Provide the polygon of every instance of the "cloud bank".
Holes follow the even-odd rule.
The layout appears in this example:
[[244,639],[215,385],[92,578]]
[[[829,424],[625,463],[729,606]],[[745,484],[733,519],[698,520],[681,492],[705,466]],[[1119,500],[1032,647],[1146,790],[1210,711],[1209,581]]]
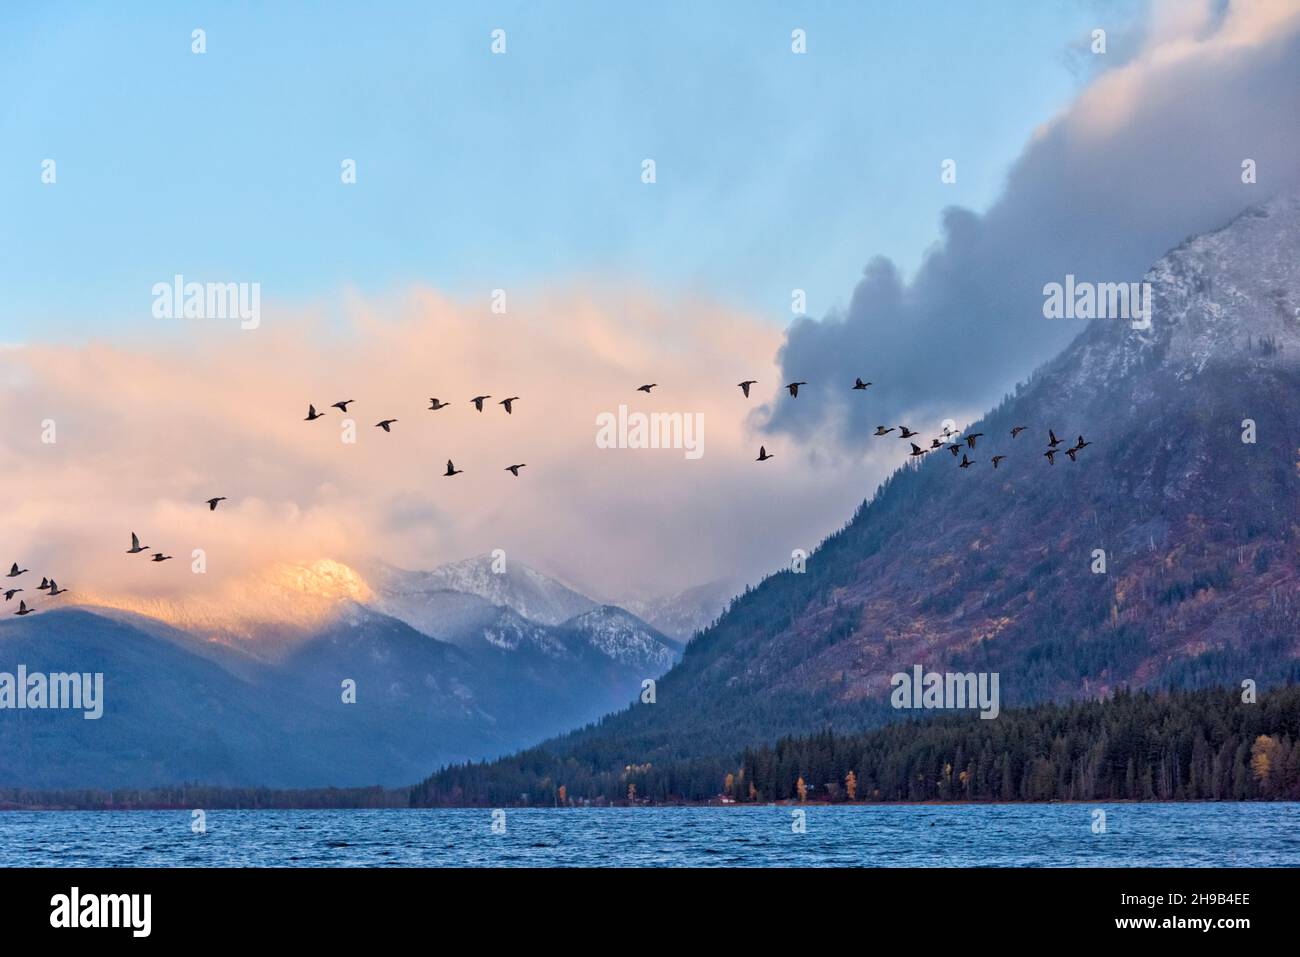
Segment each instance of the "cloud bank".
[[[864,492],[850,462],[810,475],[791,450],[762,465],[755,463],[759,440],[747,422],[757,402],[744,399],[735,383],[751,377],[772,384],[780,333],[770,324],[705,301],[661,301],[637,291],[573,287],[542,292],[512,291],[506,316],[421,289],[396,302],[352,302],[345,318],[265,307],[260,328],[242,332],[235,320],[157,320],[161,335],[146,341],[19,347],[0,350],[0,414],[7,425],[0,443],[0,494],[7,505],[2,561],[18,561],[83,596],[120,594],[239,601],[230,584],[263,574],[275,563],[331,559],[361,567],[374,560],[417,569],[499,549],[608,599],[667,592],[719,577],[748,576],[783,565],[795,547],[810,548],[849,513]],[[603,449],[596,447],[597,415],[617,412],[621,403],[633,410],[703,414],[703,456],[692,461],[679,449]],[[175,559],[158,565],[126,552],[131,531]],[[342,442],[345,416],[329,404],[353,398],[356,444]],[[249,587],[243,601],[274,602],[276,592]],[[206,552],[207,573],[191,573],[192,550]],[[478,414],[469,399],[484,392],[493,396]],[[219,494],[230,498],[210,513],[203,500]],[[520,395],[508,416],[495,400]],[[309,402],[328,416],[303,422]],[[373,425],[388,417],[398,420],[388,435]],[[649,397],[635,390],[643,381],[660,383]],[[443,478],[449,457],[465,474]],[[527,462],[518,479],[504,467]],[[451,404],[429,412],[430,396]]]

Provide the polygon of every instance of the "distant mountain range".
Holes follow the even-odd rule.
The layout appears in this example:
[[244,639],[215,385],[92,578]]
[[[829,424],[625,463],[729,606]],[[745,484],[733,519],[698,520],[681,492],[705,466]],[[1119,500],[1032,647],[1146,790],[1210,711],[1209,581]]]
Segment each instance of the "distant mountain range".
[[[437,764],[494,756],[598,717],[633,700],[645,679],[657,677],[678,659],[682,646],[625,609],[598,603],[516,561],[499,575],[487,556],[420,573],[379,567],[364,575],[336,561],[279,566],[239,588],[256,599],[238,607],[213,599],[139,601],[105,596],[76,607],[0,622],[0,670],[104,672],[103,718],[86,721],[78,711],[0,711],[0,786],[45,788],[150,786],[190,781],[224,785],[292,787],[411,783]],[[343,703],[342,681],[356,682],[356,703]]]
[[[968,470],[942,449],[902,468],[807,560],[806,571],[777,573],[735,600],[723,617],[689,644],[680,663],[658,682],[656,704],[639,704],[478,774],[479,783],[495,774],[520,792],[537,779],[576,782],[632,766],[670,767],[686,790],[722,786],[694,779],[749,746],[832,726],[844,732],[898,718],[889,703],[889,676],[917,665],[936,671],[999,672],[1003,707],[1107,695],[1120,687],[1261,686],[1300,676],[1300,198],[1285,195],[1171,251],[1147,272],[1155,311],[1147,330],[1123,320],[1092,320],[1068,348],[966,432],[981,433]],[[429,778],[420,794],[431,803],[446,802],[462,778],[450,773]],[[1054,465],[1044,456],[1050,428],[1062,439]],[[1090,442],[1072,462],[1063,452],[1082,435]],[[1008,456],[994,471],[993,454]]]

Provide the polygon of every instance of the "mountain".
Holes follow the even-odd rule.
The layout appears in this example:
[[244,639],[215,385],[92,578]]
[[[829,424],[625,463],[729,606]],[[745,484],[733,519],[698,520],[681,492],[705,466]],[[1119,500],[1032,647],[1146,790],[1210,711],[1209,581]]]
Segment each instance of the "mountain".
[[498,572],[492,555],[485,555],[441,566],[431,571],[407,571],[379,565],[367,577],[383,596],[381,603],[398,610],[418,608],[423,603],[433,612],[442,613],[441,602],[448,601],[456,608],[469,608],[465,597],[476,597],[488,605],[509,608],[525,619],[547,625],[558,625],[574,616],[593,609],[598,603],[556,580],[541,573],[516,560],[503,561],[504,568]]
[[562,624],[562,631],[575,637],[608,658],[625,666],[640,670],[644,677],[653,677],[671,667],[680,652],[680,647],[630,612],[615,606],[605,605],[575,616]]
[[[634,699],[646,678],[655,678],[674,663],[681,648],[625,610],[599,605],[526,568],[510,583],[494,586],[463,563],[430,573],[389,570],[372,579],[337,561],[324,560],[304,565],[283,564],[217,593],[181,599],[95,598],[83,606],[0,622],[0,672],[100,671],[105,675],[104,715],[90,722],[73,712],[0,711],[7,733],[0,738],[0,787],[141,787],[192,782],[233,786],[311,787],[408,784],[437,764],[496,756],[593,719]],[[578,612],[553,624],[533,620],[482,595],[512,602],[549,620],[572,608]],[[343,681],[355,682],[356,703],[342,702]],[[453,583],[474,591],[449,590]]]
[[558,659],[595,659],[634,671],[636,691],[642,678],[656,676],[671,666],[680,654],[681,646],[629,610],[613,605],[604,605],[515,560],[504,571],[495,571],[492,556],[482,556],[422,572],[379,566],[368,575],[371,591],[366,605],[402,621],[420,631],[476,653],[488,647],[503,652],[538,655]]
[[[1120,687],[1268,684],[1300,677],[1300,432],[1300,199],[1287,195],[1243,214],[1219,231],[1189,240],[1158,261],[1143,278],[1151,284],[1153,315],[1148,330],[1117,320],[1091,320],[1068,348],[966,432],[983,434],[965,471],[942,451],[901,469],[808,559],[806,572],[780,571],[738,598],[720,620],[689,644],[679,664],[659,680],[655,704],[639,704],[528,753],[529,768],[566,777],[627,766],[737,755],[744,746],[826,727],[852,731],[899,717],[889,704],[890,676],[919,664],[929,671],[999,672],[1002,707],[1107,695]],[[1044,459],[1049,428],[1070,445],[1082,434],[1091,442],[1074,461]],[[422,785],[422,800],[445,801],[451,772]],[[988,465],[993,453],[1008,456],[996,471]]]
[[630,599],[617,602],[618,606],[632,613],[665,635],[684,643],[714,622],[726,608],[731,599],[743,589],[743,583],[730,580],[720,580],[700,585],[668,595],[649,599]]

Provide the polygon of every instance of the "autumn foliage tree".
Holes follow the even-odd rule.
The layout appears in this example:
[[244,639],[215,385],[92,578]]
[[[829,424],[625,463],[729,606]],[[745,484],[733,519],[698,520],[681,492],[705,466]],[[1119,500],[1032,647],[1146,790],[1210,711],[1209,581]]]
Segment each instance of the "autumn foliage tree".
[[1252,745],[1250,763],[1251,771],[1263,790],[1267,793],[1270,786],[1270,781],[1278,748],[1278,741],[1269,735],[1258,735]]

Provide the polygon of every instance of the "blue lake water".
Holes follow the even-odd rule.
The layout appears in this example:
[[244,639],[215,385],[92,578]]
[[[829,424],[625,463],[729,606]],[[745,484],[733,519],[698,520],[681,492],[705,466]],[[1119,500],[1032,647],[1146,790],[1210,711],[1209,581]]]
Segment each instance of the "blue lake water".
[[[505,833],[494,833],[490,809],[248,811],[207,811],[205,833],[193,834],[189,811],[75,812],[0,812],[0,866],[278,866],[1103,866],[1300,866],[1300,803],[1259,804],[1023,805],[806,807],[806,832],[796,834],[791,806],[746,807],[505,809]],[[1094,833],[1094,811],[1105,811],[1105,833]]]

